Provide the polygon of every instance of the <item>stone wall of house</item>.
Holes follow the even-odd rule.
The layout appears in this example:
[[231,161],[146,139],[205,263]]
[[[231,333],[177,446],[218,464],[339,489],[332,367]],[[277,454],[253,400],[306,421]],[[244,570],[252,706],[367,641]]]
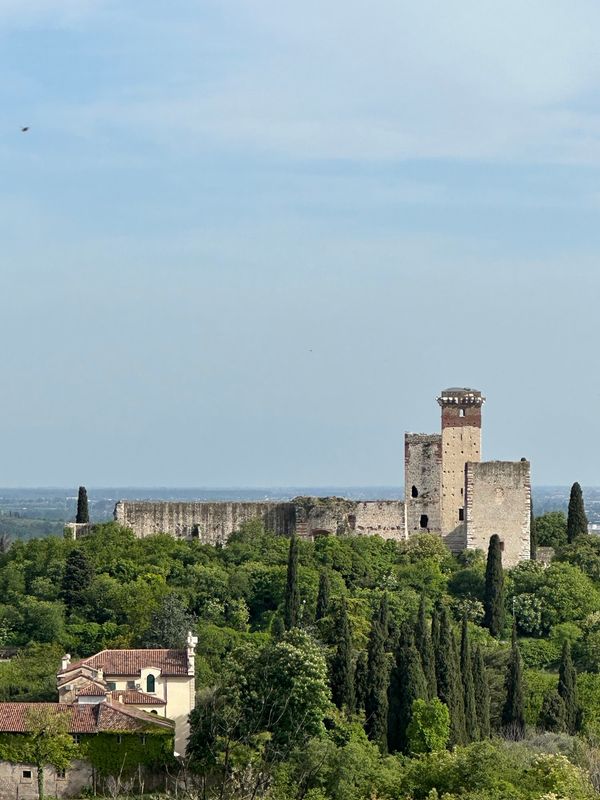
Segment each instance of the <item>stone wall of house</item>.
[[530,558],[530,520],[531,498],[530,463],[524,459],[518,462],[493,461],[466,464],[466,546],[470,549],[480,549],[487,552],[490,536],[497,534],[503,544],[503,566],[510,567]]
[[374,501],[357,501],[334,497],[323,498],[299,497],[290,502],[279,503],[209,502],[166,502],[120,501],[116,504],[114,516],[116,521],[132,530],[138,538],[162,532],[181,538],[197,538],[209,544],[224,543],[241,524],[257,518],[262,520],[266,528],[280,535],[296,534],[302,537],[313,538],[320,535],[335,534],[380,535],[385,538],[401,539],[405,537],[405,518],[404,503],[398,500]]
[[[44,772],[46,795],[50,797],[63,798],[79,798],[88,789],[92,790],[93,770],[89,763],[82,761],[74,761],[71,766],[65,773],[64,779],[60,777],[53,767],[45,767]],[[37,769],[33,765],[0,761],[0,800],[37,800],[38,796],[37,783]]]
[[406,515],[406,530],[408,535],[426,532],[441,532],[440,501],[442,457],[442,439],[440,434],[420,434],[406,433],[405,438],[405,491]]

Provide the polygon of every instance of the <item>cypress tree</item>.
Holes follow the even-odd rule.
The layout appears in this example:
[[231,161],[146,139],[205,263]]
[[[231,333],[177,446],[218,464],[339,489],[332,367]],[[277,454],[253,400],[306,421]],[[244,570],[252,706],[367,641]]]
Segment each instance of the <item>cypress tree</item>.
[[508,663],[505,686],[506,690],[506,698],[502,715],[502,720],[505,736],[512,739],[519,740],[523,738],[525,731],[524,700],[524,693],[522,669],[522,663],[516,635],[516,625],[513,621],[511,652]]
[[475,741],[479,739],[478,721],[477,716],[471,651],[468,633],[468,626],[466,614],[463,617],[461,641],[461,674],[463,691],[466,735],[469,742]]
[[328,572],[322,571],[319,577],[319,583],[316,607],[316,620],[318,621],[327,615],[329,609],[330,595],[330,581]]
[[346,708],[350,713],[354,708],[354,672],[352,658],[352,644],[350,627],[345,600],[342,600],[337,621],[336,637],[337,641],[335,653],[331,665],[331,680],[332,698],[338,709]]
[[378,613],[378,619],[384,636],[387,650],[389,644],[390,632],[389,605],[388,596],[386,592],[380,598]]
[[370,739],[377,743],[383,754],[387,752],[388,685],[389,679],[387,659],[385,650],[386,638],[381,622],[381,616],[378,611],[373,620],[369,638],[367,660],[367,691],[365,701],[366,731]]
[[490,737],[491,726],[490,725],[490,697],[488,679],[482,651],[480,647],[476,647],[473,654],[473,675],[478,728],[481,739],[486,739]]
[[82,594],[90,585],[94,574],[94,570],[85,553],[79,549],[73,549],[67,557],[61,588],[61,596],[69,612],[73,610],[80,601]]
[[466,744],[464,705],[458,653],[456,642],[447,610],[444,606],[439,606],[439,645],[436,651],[436,665],[437,691],[439,699],[448,706],[450,717],[450,744]]
[[538,727],[543,731],[558,733],[565,731],[566,727],[566,710],[564,701],[556,689],[552,688],[545,693],[538,719]]
[[356,712],[359,713],[365,709],[367,690],[368,673],[367,654],[365,651],[360,651],[357,656],[354,675],[354,685],[355,707]]
[[435,657],[432,644],[432,638],[429,631],[427,621],[425,595],[422,595],[415,630],[415,645],[420,656],[423,672],[427,681],[428,691],[428,699],[432,699],[437,696],[437,686],[435,670]]
[[581,487],[579,483],[575,482],[571,488],[568,508],[567,529],[567,539],[570,544],[580,535],[588,533],[588,522],[585,511]]
[[558,693],[564,702],[565,710],[565,729],[569,734],[574,735],[578,729],[579,716],[576,673],[572,660],[570,644],[566,639],[563,643],[559,670]]
[[78,494],[76,518],[76,523],[89,523],[89,517],[88,500],[86,488],[84,486],[80,486],[78,490]]
[[284,626],[287,631],[299,625],[300,607],[300,601],[298,581],[298,545],[296,536],[292,536],[289,548],[287,572],[287,579],[284,602]]
[[406,751],[408,743],[406,733],[411,718],[413,702],[418,699],[427,699],[429,693],[426,679],[422,669],[421,661],[414,642],[413,633],[408,625],[404,625],[401,632],[400,639],[395,652],[395,661],[391,674],[389,691],[388,744],[390,752],[401,751]]
[[536,522],[535,517],[533,511],[533,503],[531,500],[530,523],[530,560],[535,561],[537,557],[537,537]]
[[504,606],[504,576],[502,566],[502,555],[500,537],[495,534],[490,537],[485,577],[484,608],[484,615],[483,626],[488,628],[491,635],[497,638],[501,633],[504,626],[505,613]]

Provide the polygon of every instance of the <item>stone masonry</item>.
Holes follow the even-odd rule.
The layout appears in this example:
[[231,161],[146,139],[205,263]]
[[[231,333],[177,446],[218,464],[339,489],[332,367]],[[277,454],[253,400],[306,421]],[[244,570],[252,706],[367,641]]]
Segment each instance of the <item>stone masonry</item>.
[[466,469],[466,548],[486,550],[491,534],[498,534],[502,543],[504,567],[510,567],[530,558],[530,506],[531,500],[530,463],[524,459],[518,462],[507,462],[497,461],[478,463],[468,463]]
[[[481,462],[482,407],[485,399],[480,391],[464,387],[454,387],[442,391],[437,401],[441,408],[441,434],[407,433],[405,437],[405,501],[355,501],[342,498],[299,497],[287,502],[166,502],[120,501],[115,506],[115,520],[142,538],[160,532],[183,538],[196,538],[211,545],[223,544],[243,523],[259,518],[268,529],[280,535],[314,538],[321,535],[376,535],[399,541],[423,531],[438,534],[454,553],[466,548],[487,550],[490,535],[497,533],[503,542],[507,567],[529,558],[531,491],[529,462]],[[88,533],[88,529],[73,524],[69,527],[74,537]]]

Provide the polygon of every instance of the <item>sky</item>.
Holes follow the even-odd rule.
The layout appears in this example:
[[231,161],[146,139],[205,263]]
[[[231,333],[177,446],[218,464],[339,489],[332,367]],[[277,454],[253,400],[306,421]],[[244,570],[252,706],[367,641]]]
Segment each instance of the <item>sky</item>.
[[600,372],[597,367],[600,288],[600,8],[598,2],[454,0],[305,0],[301,3],[275,0],[0,0],[0,336],[4,344],[0,405],[0,486],[342,486],[403,485],[403,433],[439,431],[438,393],[447,386],[474,386],[485,393],[483,458],[531,461],[533,484],[598,484]]

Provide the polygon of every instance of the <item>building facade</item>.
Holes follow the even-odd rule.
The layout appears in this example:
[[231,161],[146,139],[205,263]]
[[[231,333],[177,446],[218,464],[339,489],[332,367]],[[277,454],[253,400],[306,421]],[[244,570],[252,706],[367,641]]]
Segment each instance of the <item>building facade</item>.
[[71,663],[70,655],[65,655],[57,675],[57,685],[60,703],[76,704],[83,707],[107,703],[118,708],[133,709],[174,721],[175,727],[175,753],[184,756],[189,730],[188,716],[195,706],[195,650],[198,638],[189,633],[186,650],[157,649],[104,650],[88,658]]

